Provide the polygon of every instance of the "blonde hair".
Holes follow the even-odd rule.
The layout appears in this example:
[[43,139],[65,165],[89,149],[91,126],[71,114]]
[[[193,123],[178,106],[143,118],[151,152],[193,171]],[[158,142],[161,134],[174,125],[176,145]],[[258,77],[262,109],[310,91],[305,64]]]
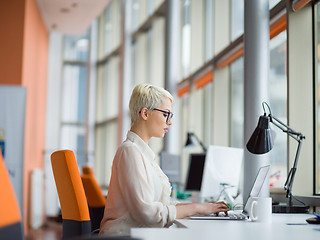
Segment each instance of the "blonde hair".
[[132,92],[130,100],[129,105],[131,120],[131,125],[133,125],[138,121],[139,117],[139,113],[143,107],[145,107],[150,110],[152,110],[155,108],[159,107],[162,103],[164,97],[165,97],[169,98],[172,103],[173,101],[173,96],[166,90],[160,87],[159,87],[144,83],[136,85]]

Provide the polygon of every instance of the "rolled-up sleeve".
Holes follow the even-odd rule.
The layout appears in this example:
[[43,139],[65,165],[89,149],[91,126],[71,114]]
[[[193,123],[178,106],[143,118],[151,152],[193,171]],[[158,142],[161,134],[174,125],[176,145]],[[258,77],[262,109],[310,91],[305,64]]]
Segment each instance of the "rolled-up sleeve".
[[162,203],[154,200],[154,192],[151,178],[148,172],[148,168],[144,162],[142,154],[134,145],[122,149],[117,164],[118,172],[118,180],[121,187],[120,187],[124,201],[128,208],[132,218],[144,225],[152,227],[169,227],[173,222],[176,217],[176,209],[175,205],[168,204],[168,205]]

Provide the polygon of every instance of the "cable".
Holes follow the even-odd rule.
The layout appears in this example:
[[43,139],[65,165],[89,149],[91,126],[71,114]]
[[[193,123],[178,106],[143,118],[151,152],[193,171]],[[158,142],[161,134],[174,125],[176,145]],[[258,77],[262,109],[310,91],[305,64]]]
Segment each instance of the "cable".
[[292,195],[292,198],[301,203],[305,206],[306,206],[306,204]]

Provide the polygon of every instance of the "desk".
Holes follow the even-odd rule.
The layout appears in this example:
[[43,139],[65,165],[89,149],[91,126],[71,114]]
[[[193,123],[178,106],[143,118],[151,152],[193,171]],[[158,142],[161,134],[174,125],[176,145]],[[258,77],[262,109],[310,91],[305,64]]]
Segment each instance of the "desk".
[[311,239],[320,239],[320,225],[310,225],[304,220],[314,216],[307,214],[273,214],[271,223],[262,223],[247,221],[214,220],[198,220],[182,219],[176,220],[175,226],[167,229],[151,228],[133,228],[131,231],[131,236],[141,238],[147,240],[156,240],[160,239],[171,240],[197,240],[230,239],[243,239],[247,240],[254,239],[269,239],[294,239],[298,240]]

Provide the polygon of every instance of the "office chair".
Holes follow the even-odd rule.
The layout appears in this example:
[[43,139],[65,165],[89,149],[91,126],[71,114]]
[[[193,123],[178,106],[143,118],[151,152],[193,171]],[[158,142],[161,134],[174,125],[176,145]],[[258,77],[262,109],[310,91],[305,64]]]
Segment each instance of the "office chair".
[[85,174],[88,175],[86,174],[90,175],[94,175],[93,169],[91,167],[87,166],[83,166],[82,169],[82,174],[85,175]]
[[91,223],[87,201],[79,170],[74,153],[70,150],[60,150],[51,154],[51,159],[52,167],[60,202],[61,207],[63,230],[62,239],[83,240],[93,240],[97,239],[114,240],[139,240],[128,236],[99,236],[91,232]]
[[64,239],[87,235],[91,235],[91,224],[88,206],[78,167],[75,156],[73,152],[69,150],[63,150],[52,153],[51,158],[52,167],[57,189],[61,208],[63,229],[62,238]]
[[85,165],[82,169],[83,173],[81,176],[82,181],[89,208],[90,217],[91,221],[91,231],[93,232],[100,228],[100,224],[104,214],[105,204],[105,196],[104,196],[100,187],[96,180],[92,170],[90,167],[86,166]]
[[23,227],[22,224],[20,211],[16,197],[11,183],[10,178],[5,165],[4,160],[0,150],[0,196],[1,194],[0,201],[0,239],[13,239],[17,240],[24,239]]

